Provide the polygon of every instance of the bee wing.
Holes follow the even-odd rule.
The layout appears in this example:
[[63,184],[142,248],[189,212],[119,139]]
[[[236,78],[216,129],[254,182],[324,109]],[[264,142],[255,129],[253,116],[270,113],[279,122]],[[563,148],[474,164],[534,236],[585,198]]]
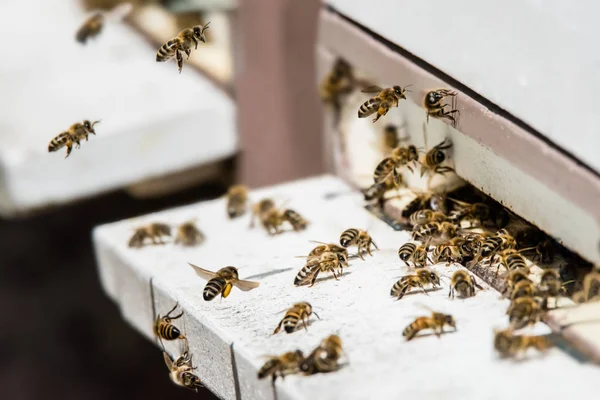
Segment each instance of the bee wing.
[[366,93],[378,93],[382,91],[383,89],[380,87],[376,85],[371,85],[373,86],[370,86],[361,90],[361,92]]
[[202,268],[195,265],[191,263],[188,263],[194,270],[198,276],[208,281],[209,280],[213,278],[218,275],[216,273]]
[[128,2],[124,2],[113,7],[106,15],[110,20],[116,22],[120,21],[129,15],[129,14],[133,9],[133,5]]
[[173,369],[173,360],[169,354],[167,352],[163,351],[163,355],[165,363],[168,369],[171,370]]
[[233,279],[232,284],[243,291],[248,291],[257,288],[260,284],[260,282],[251,281],[245,280],[234,280]]

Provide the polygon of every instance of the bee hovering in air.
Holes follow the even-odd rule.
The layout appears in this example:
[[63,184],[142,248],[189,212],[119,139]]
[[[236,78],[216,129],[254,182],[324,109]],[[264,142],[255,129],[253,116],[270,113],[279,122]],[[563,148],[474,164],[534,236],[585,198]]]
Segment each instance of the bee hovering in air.
[[375,249],[379,249],[369,234],[365,231],[353,228],[351,228],[346,230],[341,234],[340,239],[340,244],[345,248],[352,246],[357,246],[358,250],[357,252],[359,257],[364,261],[363,252],[367,252],[368,254],[372,256],[371,249],[371,245],[373,245]]
[[174,242],[176,244],[181,244],[185,246],[194,246],[202,243],[205,239],[204,235],[197,227],[193,221],[189,221],[182,224],[178,227],[176,236]]
[[304,267],[299,271],[294,280],[294,286],[300,286],[308,284],[311,288],[315,283],[320,272],[332,272],[334,279],[338,280],[338,274],[336,274],[336,269],[339,270],[339,277],[341,277],[343,273],[343,266],[347,265],[347,260],[344,259],[343,253],[325,252],[318,257],[314,257],[308,260]]
[[163,357],[169,371],[169,375],[171,380],[175,385],[196,391],[202,386],[199,378],[193,371],[197,368],[192,365],[192,357],[187,349],[186,349],[184,353],[178,358],[174,360],[167,352],[163,351]]
[[180,331],[173,323],[173,321],[182,317],[184,313],[182,310],[180,314],[174,316],[170,316],[175,310],[179,304],[175,304],[175,306],[163,317],[158,315],[153,326],[154,333],[159,339],[164,340],[170,341],[178,339],[186,339],[184,335]]
[[447,325],[451,327],[456,331],[456,324],[454,319],[451,315],[432,311],[432,315],[429,317],[419,317],[406,327],[402,333],[406,340],[407,341],[412,340],[420,331],[427,329],[431,329],[435,335],[439,338],[444,331],[444,325]]
[[515,357],[526,352],[529,348],[533,348],[539,351],[545,351],[554,346],[549,335],[515,335],[510,327],[509,329],[500,331],[496,329],[494,336],[494,349],[504,358]]
[[459,110],[453,109],[447,111],[443,109],[452,105],[448,104],[441,104],[445,97],[453,97],[453,102],[458,93],[457,92],[445,89],[431,90],[424,96],[424,106],[427,111],[427,122],[429,121],[429,117],[440,118],[445,118],[450,120],[455,127],[456,125],[456,118],[451,114],[458,113],[459,115]]
[[90,122],[89,120],[85,120],[81,123],[76,123],[70,126],[68,130],[61,133],[54,138],[50,143],[48,147],[48,152],[54,152],[66,146],[67,148],[65,159],[69,156],[72,150],[73,144],[75,144],[79,149],[81,140],[84,139],[88,141],[89,134],[95,134],[94,126],[101,121]]
[[307,330],[308,322],[310,315],[314,313],[316,317],[320,319],[320,317],[312,310],[312,306],[307,302],[301,302],[295,304],[288,310],[283,318],[279,323],[273,333],[276,334],[280,331],[282,326],[287,334],[295,332],[298,328],[301,322],[306,331]]
[[162,223],[152,223],[142,227],[137,228],[128,242],[128,246],[134,248],[139,248],[143,246],[147,238],[150,240],[152,244],[164,244],[163,237],[168,236],[166,237],[171,237],[171,228],[169,225]]
[[288,352],[280,356],[271,357],[260,369],[258,373],[258,378],[261,379],[271,376],[274,382],[277,377],[282,377],[299,372],[301,363],[304,359],[303,351],[297,350],[296,351]]
[[407,242],[399,248],[398,253],[399,258],[404,262],[407,267],[410,267],[408,263],[412,262],[415,268],[422,268],[426,267],[427,261],[429,261],[427,251],[424,246],[411,242]]
[[430,285],[435,289],[441,285],[439,276],[433,271],[425,269],[418,269],[414,275],[407,275],[403,277],[394,284],[389,295],[396,297],[399,301],[411,288],[420,288],[426,295],[425,285]]
[[342,103],[344,97],[352,92],[356,87],[356,81],[351,66],[344,60],[339,57],[336,61],[332,70],[322,82],[319,88],[322,101],[327,105],[331,105],[333,112],[333,125],[338,126],[341,115]]
[[455,291],[458,292],[459,296],[463,298],[471,297],[475,295],[475,287],[481,290],[484,288],[478,285],[474,277],[466,271],[461,269],[454,272],[451,278],[450,291],[448,297],[455,298]]
[[377,116],[373,120],[374,123],[382,116],[387,114],[387,113],[391,107],[398,107],[398,103],[400,99],[406,99],[407,85],[403,90],[400,86],[396,85],[390,88],[384,89],[375,85],[366,88],[361,91],[364,93],[378,93],[377,95],[364,102],[359,109],[358,114],[358,118],[365,118],[376,112],[377,112]]
[[107,12],[98,11],[92,14],[80,27],[77,31],[75,37],[78,43],[85,45],[90,38],[94,38],[100,34],[104,27],[107,20],[119,21],[126,17],[131,11],[133,7],[130,3],[123,3],[116,6],[111,10]]
[[448,166],[442,166],[441,164],[447,159],[446,150],[452,147],[452,143],[447,139],[446,139],[434,147],[426,153],[421,163],[421,177],[426,173],[430,174],[431,177],[435,174],[439,174],[443,175],[448,172],[454,172],[454,169]]
[[203,297],[205,301],[211,301],[220,294],[224,298],[228,297],[231,291],[233,286],[235,286],[243,291],[248,291],[257,288],[260,284],[259,282],[243,280],[239,280],[238,269],[232,266],[229,266],[222,268],[216,272],[209,271],[190,263],[188,263],[195,271],[198,276],[208,281],[203,291]]
[[396,187],[400,186],[402,182],[402,177],[398,171],[399,168],[406,166],[410,171],[414,171],[410,164],[412,163],[418,162],[418,151],[416,147],[410,144],[407,148],[402,146],[395,148],[390,156],[383,159],[376,167],[373,175],[374,183],[381,183],[392,179]]
[[206,43],[204,32],[207,28],[208,29],[210,21],[204,25],[200,25],[185,29],[182,31],[175,37],[171,39],[161,46],[157,53],[156,60],[158,62],[162,62],[167,61],[174,56],[176,57],[179,73],[181,73],[183,66],[183,57],[182,53],[186,53],[188,60],[192,51],[192,45],[195,45],[196,51],[200,42]]
[[240,216],[246,213],[247,208],[248,196],[248,188],[244,185],[234,185],[229,188],[226,196],[227,200],[227,212],[228,216],[232,219]]
[[303,373],[307,375],[311,375],[317,373],[326,373],[335,371],[339,369],[341,365],[339,361],[344,354],[341,338],[337,335],[330,335],[323,340],[318,347],[313,350],[309,356],[305,358],[301,364],[300,368]]

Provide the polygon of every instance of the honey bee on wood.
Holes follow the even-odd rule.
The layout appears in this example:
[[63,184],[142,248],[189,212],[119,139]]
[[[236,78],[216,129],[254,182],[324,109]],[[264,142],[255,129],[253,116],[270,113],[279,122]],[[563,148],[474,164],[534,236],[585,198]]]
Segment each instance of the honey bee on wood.
[[450,222],[431,222],[423,225],[416,225],[413,227],[412,234],[413,240],[416,240],[424,242],[428,245],[432,242],[436,244],[444,242],[453,238],[456,234],[458,227]]
[[452,327],[456,332],[456,323],[454,319],[451,315],[437,312],[432,312],[431,317],[419,317],[416,319],[403,330],[403,335],[407,341],[412,339],[420,332],[426,329],[431,329],[435,335],[439,338],[444,331],[443,329],[445,325]]
[[515,269],[517,270],[510,271],[507,278],[507,284],[504,290],[503,295],[505,297],[510,297],[516,284],[521,281],[525,280],[529,280],[529,269]]
[[502,264],[505,268],[510,271],[520,269],[528,270],[525,258],[520,254],[521,251],[528,250],[526,249],[520,250],[518,251],[509,247],[508,249],[503,250],[495,255],[500,258],[500,262],[497,267],[496,271],[496,275],[498,274],[499,268]]
[[296,351],[288,352],[280,356],[271,357],[260,369],[258,373],[258,378],[263,379],[269,376],[275,381],[277,377],[284,377],[287,375],[298,373],[300,369],[300,365],[304,359],[303,351],[297,350]]
[[494,340],[494,347],[501,357],[514,357],[525,352],[530,348],[533,348],[539,351],[545,351],[554,346],[549,335],[515,335],[510,327],[509,329],[501,331],[495,331]]
[[423,158],[421,162],[421,177],[427,173],[432,176],[435,174],[439,174],[443,175],[448,172],[454,172],[454,169],[448,166],[443,166],[441,165],[447,158],[446,152],[444,151],[452,147],[452,143],[447,139],[446,139],[434,147],[427,152]]
[[197,227],[193,221],[189,221],[182,224],[178,227],[176,236],[174,242],[176,244],[181,244],[185,246],[194,246],[202,243],[205,239],[204,235]]
[[85,120],[81,123],[76,123],[70,126],[68,130],[61,133],[54,138],[50,143],[48,147],[48,152],[53,152],[57,151],[63,147],[67,148],[65,159],[69,156],[72,150],[73,144],[75,144],[79,149],[81,140],[83,139],[88,140],[89,133],[95,135],[94,126],[101,121],[90,122],[89,120]]
[[471,257],[473,253],[472,244],[470,241],[462,237],[455,237],[434,247],[432,254],[433,262],[435,263],[446,262],[447,266],[453,263],[457,263],[461,264],[466,258]]
[[489,236],[481,236],[482,239],[479,253],[474,261],[475,262],[479,261],[479,259],[489,257],[493,258],[496,253],[503,250],[512,249],[516,248],[516,240],[509,233],[506,229],[500,229],[495,235]]
[[600,301],[600,272],[589,272],[585,277],[583,281],[583,288],[579,291],[573,294],[573,300],[578,303],[582,303],[596,301]]
[[[483,203],[476,203],[470,204],[451,199],[455,202],[459,204],[459,208],[450,212],[449,220],[459,225],[463,221],[468,221],[471,226],[481,226],[492,217],[492,211],[490,207]],[[478,224],[473,225],[473,221]]]
[[375,249],[379,249],[370,235],[365,231],[353,228],[351,228],[346,230],[341,234],[340,239],[340,244],[345,248],[352,246],[357,246],[358,250],[357,251],[359,257],[364,261],[363,253],[366,252],[372,257],[371,248],[371,244]]
[[100,34],[104,27],[107,19],[117,20],[122,19],[129,14],[133,7],[130,3],[123,3],[116,6],[108,12],[104,12],[98,11],[91,15],[80,27],[77,31],[75,37],[78,42],[85,45],[88,39],[94,38]]
[[399,99],[406,99],[406,86],[403,90],[400,86],[396,85],[390,88],[384,89],[375,85],[366,88],[361,91],[364,93],[378,93],[377,95],[364,102],[359,109],[358,114],[358,118],[365,118],[376,112],[377,112],[377,116],[373,120],[374,123],[382,116],[387,114],[387,113],[391,107],[397,107]]
[[427,266],[428,256],[427,251],[425,247],[411,242],[407,242],[399,248],[398,253],[399,258],[404,262],[407,267],[410,267],[408,263],[412,262],[415,268],[423,268]]
[[202,387],[200,380],[194,372],[195,368],[192,364],[192,357],[187,350],[179,357],[175,361],[167,352],[163,351],[164,360],[170,373],[169,375],[172,382],[178,386],[179,386],[193,390],[197,392],[200,387]]
[[287,221],[292,227],[294,231],[304,230],[308,225],[308,221],[295,211],[290,209],[281,210],[276,207],[274,202],[270,199],[264,199],[253,206],[250,226],[254,227],[254,220],[257,215],[262,225],[270,235],[275,235],[283,232],[281,226]]
[[398,147],[393,150],[391,156],[383,159],[376,167],[373,175],[375,183],[380,183],[388,181],[389,179],[393,179],[393,183],[398,187],[402,184],[402,178],[397,169],[406,166],[409,170],[413,170],[409,163],[418,161],[418,151],[416,147],[412,145],[405,147]]
[[227,212],[228,216],[232,219],[241,216],[246,213],[247,208],[248,196],[248,190],[247,186],[243,185],[232,185],[228,190],[226,195],[227,201]]
[[243,291],[248,291],[257,288],[260,284],[259,282],[244,280],[240,280],[237,268],[230,266],[222,268],[216,272],[209,271],[190,263],[188,263],[195,271],[198,276],[208,281],[203,291],[203,297],[205,301],[211,301],[220,294],[224,298],[228,297],[233,287],[234,286]]
[[128,246],[134,248],[139,248],[145,245],[146,239],[150,240],[152,244],[164,244],[163,237],[168,236],[166,237],[171,237],[171,228],[169,225],[162,223],[151,223],[149,225],[137,228],[128,242]]
[[273,334],[277,334],[280,330],[282,326],[287,334],[292,333],[297,330],[301,322],[306,331],[307,330],[308,322],[310,315],[314,313],[316,317],[320,319],[316,312],[313,312],[312,306],[307,302],[301,302],[295,304],[288,310],[283,318],[279,323],[273,333]]
[[336,269],[339,270],[339,277],[341,277],[343,272],[342,269],[344,265],[342,253],[323,252],[318,259],[317,257],[308,260],[304,267],[299,271],[294,280],[294,286],[300,286],[308,284],[311,288],[315,283],[320,272],[331,272],[335,280],[338,280],[338,274],[336,274]]
[[434,289],[440,286],[440,279],[436,272],[425,269],[418,269],[414,275],[408,275],[403,277],[394,284],[389,295],[396,297],[399,301],[411,288],[420,288],[426,295],[425,285],[431,285]]
[[484,288],[477,284],[476,279],[470,274],[466,271],[461,269],[454,272],[451,278],[450,290],[448,297],[454,298],[455,294],[455,291],[458,292],[459,296],[463,298],[471,297],[475,295],[475,288],[482,290]]
[[453,125],[456,125],[456,119],[452,114],[460,112],[456,109],[444,110],[445,107],[450,107],[450,104],[441,104],[445,97],[450,97],[455,98],[458,93],[447,89],[439,89],[430,91],[425,95],[423,104],[427,111],[427,122],[429,121],[429,117],[450,119]]
[[208,29],[210,21],[204,25],[199,25],[189,28],[183,30],[175,37],[163,44],[157,53],[156,60],[158,62],[164,62],[169,60],[174,56],[176,57],[179,73],[181,73],[183,66],[183,57],[182,53],[186,53],[188,60],[192,51],[192,46],[195,45],[196,51],[200,42],[206,43],[204,32],[207,28]]
[[347,265],[348,261],[348,253],[347,249],[337,244],[333,243],[325,243],[316,241],[312,241],[312,242],[320,244],[314,248],[313,248],[307,257],[308,260],[315,260],[320,258],[323,253],[331,252],[337,254],[339,259],[342,264]]
[[340,358],[344,355],[341,338],[337,335],[331,335],[322,340],[319,346],[312,351],[310,355],[303,360],[300,366],[302,372],[307,375],[311,375],[317,373],[326,373],[338,370],[341,366],[339,362]]
[[509,322],[514,329],[520,329],[528,325],[532,325],[539,321],[543,315],[543,310],[538,300],[532,297],[519,297],[512,301],[506,313],[509,317]]
[[528,279],[524,280],[521,280],[513,285],[509,298],[513,301],[521,297],[533,297],[536,293],[536,289],[534,283]]
[[175,306],[163,317],[158,315],[153,326],[153,330],[155,335],[160,339],[169,341],[179,339],[185,339],[185,337],[180,331],[173,323],[173,321],[182,317],[184,313],[183,311],[179,314],[175,316],[170,316],[175,310],[179,304],[175,304]]
[[272,199],[266,198],[268,199],[263,199],[257,203],[252,206],[252,213],[250,221],[250,227],[254,227],[255,219],[257,216],[260,221],[264,220],[267,216],[269,212],[277,208],[276,207],[275,203]]

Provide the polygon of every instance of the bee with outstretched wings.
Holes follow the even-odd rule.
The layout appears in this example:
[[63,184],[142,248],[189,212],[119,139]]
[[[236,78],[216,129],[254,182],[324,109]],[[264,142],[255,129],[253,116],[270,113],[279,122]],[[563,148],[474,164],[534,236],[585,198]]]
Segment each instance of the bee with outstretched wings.
[[361,91],[364,93],[378,93],[377,95],[364,102],[359,109],[358,114],[358,118],[365,118],[373,113],[377,112],[377,116],[373,120],[374,123],[382,116],[387,114],[387,113],[391,107],[397,107],[399,99],[406,99],[406,86],[404,89],[397,85],[393,86],[394,87],[384,89],[375,85],[366,88]]
[[220,294],[224,298],[228,297],[231,291],[233,286],[235,286],[243,291],[248,291],[257,288],[260,284],[259,282],[243,280],[240,280],[237,268],[230,266],[222,268],[216,272],[209,271],[190,263],[189,264],[195,271],[198,276],[208,281],[203,291],[203,298],[207,301],[211,301]]

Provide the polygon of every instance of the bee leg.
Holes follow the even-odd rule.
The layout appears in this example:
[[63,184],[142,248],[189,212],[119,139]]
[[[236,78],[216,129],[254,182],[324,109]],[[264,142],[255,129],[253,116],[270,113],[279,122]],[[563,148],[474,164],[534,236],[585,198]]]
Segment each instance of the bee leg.
[[186,49],[185,52],[187,56],[188,61],[191,54],[192,50],[190,49]]
[[311,287],[315,284],[319,271],[317,270],[314,274],[312,278],[311,277],[311,281],[309,287]]
[[183,65],[183,57],[180,51],[178,49],[176,52],[176,59],[178,67],[179,73],[181,73]]
[[419,283],[418,286],[425,294],[429,296],[429,295],[426,290],[425,290],[423,285]]
[[72,150],[72,147],[73,145],[71,140],[68,140],[66,143],[66,149],[67,147],[65,159],[69,156]]

